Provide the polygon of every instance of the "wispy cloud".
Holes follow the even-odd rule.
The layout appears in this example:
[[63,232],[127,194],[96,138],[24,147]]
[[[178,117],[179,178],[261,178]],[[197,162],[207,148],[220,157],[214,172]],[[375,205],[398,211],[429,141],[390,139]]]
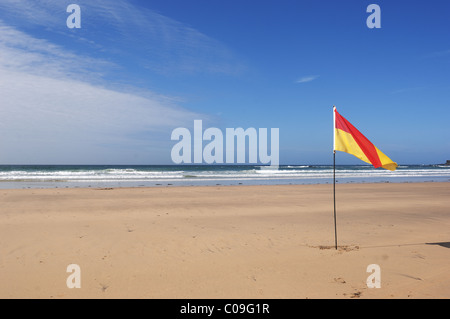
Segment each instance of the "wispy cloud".
[[450,49],[448,49],[446,50],[436,51],[428,54],[422,57],[422,59],[431,59],[445,57],[450,57]]
[[305,83],[313,81],[319,78],[321,76],[317,75],[313,75],[311,76],[306,76],[302,77],[297,80],[296,79],[296,83]]
[[[70,163],[74,161],[92,163],[170,163],[170,130],[180,126],[188,127],[197,117],[207,121],[211,116],[184,109],[176,98],[147,89],[142,85],[148,77],[198,73],[235,74],[242,69],[233,52],[223,44],[192,27],[148,9],[139,7],[126,0],[76,0],[81,8],[82,29],[73,30],[66,28],[67,6],[74,2],[70,0],[1,0],[0,5],[0,94],[2,98],[0,112],[0,163]],[[140,72],[129,72],[133,69]]]
[[98,79],[103,76],[105,71],[118,67],[114,64],[105,60],[78,55],[71,52],[58,45],[52,43],[44,39],[38,39],[5,24],[0,19],[0,66],[5,69],[41,75],[44,74],[48,77],[66,77],[84,79],[87,77],[91,80]]
[[70,163],[82,161],[90,163],[126,162],[157,163],[167,162],[170,151],[170,131],[175,127],[189,125],[196,118],[208,119],[207,115],[193,112],[179,107],[172,98],[148,90],[107,88],[108,83],[103,80],[101,72],[116,67],[110,62],[87,56],[80,56],[46,40],[38,39],[16,29],[0,23],[0,94],[2,98],[0,112],[0,163],[26,163],[30,160],[34,163]]
[[241,70],[241,66],[231,50],[221,43],[192,27],[158,13],[123,0],[76,0],[81,8],[82,29],[73,30],[66,28],[67,6],[74,2],[70,0],[1,0],[0,5],[0,94],[2,98],[0,112],[0,163],[25,163],[29,161],[36,163],[71,163],[75,160],[91,163],[170,163],[171,130],[180,126],[189,127],[197,117],[207,121],[211,116],[184,109],[176,98],[148,89],[143,85],[148,77],[198,73],[235,74]]
[[134,64],[151,71],[170,75],[174,74],[211,73],[234,74],[241,72],[243,67],[234,54],[227,46],[194,28],[156,12],[133,4],[129,1],[121,0],[79,0],[75,2],[81,6],[82,29],[70,32],[66,26],[66,8],[73,0],[1,0],[0,5],[0,18],[13,26],[22,25],[40,26],[51,33],[71,38],[84,48],[93,49],[103,55],[109,55],[112,60],[127,60],[127,64]]
[[2,0],[0,3],[0,8],[1,12],[0,17],[4,19],[6,18],[8,23],[20,24],[26,26],[34,26],[38,25],[50,28],[55,27],[61,22],[65,23],[58,13],[60,12],[64,12],[69,3],[65,4],[66,1],[39,0],[35,1],[27,0]]
[[392,91],[391,94],[395,94],[408,93],[422,90],[426,88],[427,87],[421,86],[419,87],[414,87],[404,88]]

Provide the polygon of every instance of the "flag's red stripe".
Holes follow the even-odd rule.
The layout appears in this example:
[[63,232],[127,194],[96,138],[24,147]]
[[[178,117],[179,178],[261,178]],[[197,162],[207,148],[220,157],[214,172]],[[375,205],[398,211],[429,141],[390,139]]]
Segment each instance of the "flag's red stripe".
[[357,143],[366,156],[375,168],[381,167],[382,165],[375,147],[374,145],[349,122],[335,110],[335,124],[336,128],[340,129],[346,132],[350,133]]
[[347,121],[336,111],[335,112],[335,125],[337,129],[340,129],[348,133],[351,133],[350,130],[346,124]]

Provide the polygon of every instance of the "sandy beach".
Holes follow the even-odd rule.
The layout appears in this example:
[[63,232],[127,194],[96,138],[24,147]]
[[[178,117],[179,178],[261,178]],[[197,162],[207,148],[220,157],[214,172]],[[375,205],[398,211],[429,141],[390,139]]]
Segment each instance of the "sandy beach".
[[[450,298],[450,183],[375,183],[337,185],[337,210],[338,250],[334,250],[334,233],[332,185],[233,186],[129,188],[41,189],[0,190],[0,298]],[[81,288],[68,288],[66,282],[69,274],[66,267],[71,264],[79,264]],[[366,268],[372,264],[380,265],[380,288],[368,288],[366,281],[370,274]]]

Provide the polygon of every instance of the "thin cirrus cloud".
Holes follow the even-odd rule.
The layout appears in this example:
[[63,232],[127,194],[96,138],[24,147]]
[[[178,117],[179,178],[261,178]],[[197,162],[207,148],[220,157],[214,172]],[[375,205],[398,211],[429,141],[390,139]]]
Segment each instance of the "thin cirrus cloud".
[[70,0],[1,0],[0,5],[0,20],[3,14],[7,16],[7,22],[15,26],[19,24],[25,26],[38,26],[53,34],[69,38],[79,45],[80,50],[89,50],[120,63],[131,64],[163,75],[186,74],[217,73],[235,75],[245,69],[233,52],[222,43],[208,36],[192,27],[146,8],[137,7],[128,1],[122,0],[98,0],[94,1],[80,0],[76,2],[81,7],[81,29],[69,33],[66,26],[66,18],[70,15],[66,11],[67,6],[74,2]]
[[[82,28],[79,33],[69,32],[65,25],[66,7],[71,2],[50,0],[44,1],[13,1],[5,0],[0,3],[0,94],[2,101],[0,112],[0,163],[18,164],[111,163],[170,163],[170,131],[176,127],[190,125],[195,118],[208,120],[210,116],[179,107],[177,99],[145,88],[133,87],[132,81],[118,89],[121,75],[125,74],[130,62],[147,71],[161,74],[203,72],[225,73],[232,74],[239,69],[232,54],[225,46],[190,27],[146,9],[141,10],[124,1],[79,1],[82,10]],[[78,46],[69,46],[56,41],[63,36],[74,41]],[[43,32],[38,35],[32,32],[42,27]]]
[[67,50],[44,39],[39,39],[29,35],[5,24],[0,20],[0,66],[9,70],[31,74],[37,74],[55,78],[61,77],[80,78],[92,80],[100,78],[105,71],[116,67],[113,63],[100,59],[77,55]]
[[319,78],[319,76],[318,75],[314,75],[312,76],[306,76],[302,77],[297,80],[296,79],[296,83],[305,83],[313,81]]
[[[168,130],[187,123],[196,118],[207,118],[207,115],[197,113],[178,107],[174,99],[148,91],[116,90],[92,83],[101,78],[97,71],[90,71],[90,65],[109,65],[108,63],[97,59],[78,57],[58,46],[49,44],[46,40],[36,39],[13,28],[2,25],[0,29],[0,96],[2,96],[2,106],[0,110],[0,163],[70,163],[84,161],[91,163],[110,161],[114,158],[120,162],[130,162],[124,149],[135,158],[144,157],[143,152],[148,153],[147,161],[168,159],[159,154],[170,144]],[[82,81],[83,76],[92,81]],[[160,143],[165,136],[167,143]]]
[[446,50],[436,51],[428,54],[423,57],[425,59],[439,58],[446,57],[450,57],[450,49],[448,49]]

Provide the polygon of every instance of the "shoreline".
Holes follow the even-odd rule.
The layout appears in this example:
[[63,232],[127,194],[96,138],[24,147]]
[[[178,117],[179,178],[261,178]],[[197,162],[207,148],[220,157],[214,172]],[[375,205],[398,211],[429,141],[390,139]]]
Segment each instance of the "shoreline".
[[[282,182],[271,180],[229,180],[224,179],[220,180],[213,180],[209,181],[205,180],[173,181],[114,181],[101,182],[91,181],[35,181],[30,181],[30,184],[14,187],[14,184],[21,184],[25,182],[9,181],[0,181],[0,190],[15,189],[81,189],[86,188],[90,189],[99,188],[148,188],[171,187],[196,187],[235,186],[279,186],[283,185],[287,186],[304,185],[332,185],[334,181],[324,181],[315,179],[309,182],[300,182],[297,180],[287,179]],[[384,178],[373,178],[367,179],[363,178],[355,179],[342,178],[337,176],[336,185],[355,184],[390,184],[433,183],[450,183],[449,177],[443,177],[439,179],[433,179],[422,177],[416,180],[401,177],[388,179]]]
[[[116,165],[50,165],[24,166],[16,165],[14,166],[0,166],[0,189],[53,188],[108,187],[147,187],[170,186],[206,186],[227,185],[308,185],[333,183],[333,166],[327,165],[284,165],[277,168],[264,168],[259,165],[191,165],[187,166],[171,165]],[[450,182],[450,167],[446,168],[433,165],[402,165],[394,172],[375,169],[368,165],[337,165],[336,170],[336,179],[338,183],[380,183],[387,182],[391,183],[414,182]]]
[[[96,189],[92,188],[66,189],[13,189],[0,191],[0,298],[160,298],[164,299],[197,298],[293,298],[450,298],[450,276],[448,272],[450,241],[450,190],[447,183],[398,183],[342,184],[337,187],[337,214],[338,250],[334,249],[332,185],[240,185],[236,187],[161,187]],[[81,271],[81,288],[68,289],[66,282],[69,275],[66,269],[71,264],[79,264]],[[367,288],[366,281],[369,275],[366,270],[371,263],[381,266],[381,288]]]

